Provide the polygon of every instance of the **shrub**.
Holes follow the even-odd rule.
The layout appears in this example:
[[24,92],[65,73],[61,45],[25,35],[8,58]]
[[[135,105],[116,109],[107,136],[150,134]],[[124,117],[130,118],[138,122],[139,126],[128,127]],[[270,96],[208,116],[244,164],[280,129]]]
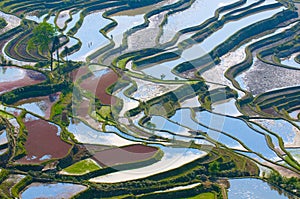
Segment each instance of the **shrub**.
[[6,19],[0,18],[0,30],[7,26],[8,25],[6,21],[4,20]]

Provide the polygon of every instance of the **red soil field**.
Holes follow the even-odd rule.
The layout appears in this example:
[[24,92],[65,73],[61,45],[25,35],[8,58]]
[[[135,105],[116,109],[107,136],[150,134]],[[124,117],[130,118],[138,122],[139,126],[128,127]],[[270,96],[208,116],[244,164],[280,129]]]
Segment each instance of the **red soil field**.
[[93,157],[94,160],[103,167],[109,167],[122,164],[138,162],[146,160],[154,156],[158,150],[158,149],[154,147],[137,144],[138,145],[133,145],[117,148],[105,150],[96,153]]
[[76,69],[69,73],[69,75],[73,82],[74,82],[84,75],[85,74],[89,72],[88,68],[86,67],[81,67],[77,69]]
[[26,70],[26,75],[21,79],[13,81],[15,80],[13,80],[9,82],[0,82],[0,93],[2,93],[10,91],[20,87],[22,87],[35,84],[40,83],[45,80],[46,80],[46,77],[42,74],[34,71],[28,70]]
[[271,107],[272,108],[262,109],[263,113],[264,112],[271,115],[276,116],[280,116],[280,115],[275,109]]
[[115,104],[116,100],[114,97],[106,93],[106,89],[113,84],[118,81],[118,76],[114,71],[110,70],[109,71],[109,72],[99,77],[93,76],[90,77],[84,80],[80,85],[83,89],[87,90],[95,94],[96,97],[100,100],[102,104],[107,105],[111,105]]
[[61,140],[59,135],[57,135],[58,131],[58,127],[45,121],[46,120],[36,119],[38,120],[24,121],[25,126],[28,132],[27,139],[24,146],[27,152],[27,155],[19,160],[17,161],[20,163],[40,163],[45,161],[49,159],[39,160],[44,156],[51,156],[51,159],[62,158],[66,156],[68,152],[71,147],[71,145]]

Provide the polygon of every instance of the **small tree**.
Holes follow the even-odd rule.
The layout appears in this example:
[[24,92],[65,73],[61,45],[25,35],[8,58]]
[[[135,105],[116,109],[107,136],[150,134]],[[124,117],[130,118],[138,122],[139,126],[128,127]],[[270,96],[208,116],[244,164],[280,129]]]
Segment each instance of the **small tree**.
[[46,22],[43,22],[41,23],[33,29],[33,35],[29,41],[28,44],[29,49],[40,48],[44,54],[46,52],[48,55],[50,52],[50,58],[51,64],[50,62],[51,70],[52,72],[53,68],[53,57],[50,46],[54,38],[56,33],[56,29],[50,24]]
[[210,162],[208,169],[208,171],[212,174],[216,174],[220,169],[220,167],[219,162],[215,161],[211,163]]

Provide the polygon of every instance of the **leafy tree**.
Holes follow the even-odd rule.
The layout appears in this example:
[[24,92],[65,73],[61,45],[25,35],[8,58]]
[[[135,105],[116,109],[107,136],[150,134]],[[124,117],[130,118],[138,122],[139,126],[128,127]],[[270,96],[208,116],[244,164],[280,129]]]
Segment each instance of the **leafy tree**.
[[29,41],[28,44],[29,49],[39,48],[43,51],[41,52],[46,52],[48,55],[50,52],[51,66],[51,72],[53,69],[53,59],[52,50],[50,46],[54,39],[56,35],[56,29],[50,24],[46,22],[43,22],[41,23],[33,29],[33,35]]
[[211,163],[210,162],[208,169],[209,172],[213,174],[216,174],[220,169],[220,167],[219,162],[215,161]]

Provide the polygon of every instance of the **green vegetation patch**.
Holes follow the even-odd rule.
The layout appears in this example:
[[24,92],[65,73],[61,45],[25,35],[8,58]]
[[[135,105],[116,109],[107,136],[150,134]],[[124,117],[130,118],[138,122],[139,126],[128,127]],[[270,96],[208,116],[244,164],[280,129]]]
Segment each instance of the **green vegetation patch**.
[[0,110],[0,117],[7,119],[12,119],[13,117],[13,116],[5,112]]
[[274,184],[298,196],[299,198],[300,194],[299,192],[300,188],[300,179],[295,177],[288,178],[280,175],[278,172],[272,172],[267,180],[268,180],[269,183]]
[[4,21],[6,20],[0,17],[0,31],[2,29],[8,25],[6,21]]
[[100,117],[103,119],[106,119],[103,121],[107,121],[108,119],[112,119],[110,120],[114,119],[112,117],[111,107],[109,106],[102,106],[99,110],[98,112]]
[[81,161],[80,161],[64,169],[63,172],[64,172],[70,175],[82,175],[91,172],[101,169],[101,167],[91,159],[86,159]]
[[188,199],[215,199],[215,195],[216,194],[212,193],[208,192],[210,193],[204,193],[197,195],[193,197],[189,197]]

